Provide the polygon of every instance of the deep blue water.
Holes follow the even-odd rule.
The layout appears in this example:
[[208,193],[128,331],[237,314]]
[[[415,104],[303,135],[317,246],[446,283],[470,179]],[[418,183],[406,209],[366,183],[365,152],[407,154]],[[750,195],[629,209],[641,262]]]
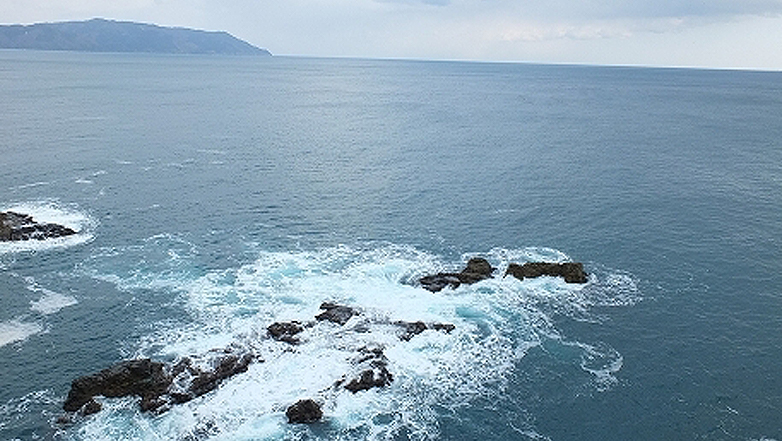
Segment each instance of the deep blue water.
[[[782,428],[782,74],[766,72],[335,59],[162,56],[0,51],[0,210],[13,209],[78,227],[80,235],[64,241],[0,246],[0,439],[92,440],[179,439],[209,423],[215,440],[297,439],[598,440],[781,440]],[[72,379],[138,355],[167,361],[234,343],[249,347],[265,359],[210,394],[158,417],[137,412],[133,399],[103,400],[104,411],[68,427],[54,423]],[[310,320],[325,299],[361,307],[365,318],[444,321],[458,326],[451,335],[429,331],[404,343],[382,327],[367,333],[320,327],[291,353],[263,335],[275,320]],[[356,394],[322,392],[343,373],[354,350],[365,343],[384,344],[395,379],[390,387]],[[458,269],[472,256],[486,256],[499,270],[495,279],[433,295],[412,283],[423,274]],[[520,282],[499,277],[509,262],[581,260],[590,274],[589,284],[574,286],[550,277]],[[323,402],[327,420],[314,428],[285,424],[284,407],[304,396]]]

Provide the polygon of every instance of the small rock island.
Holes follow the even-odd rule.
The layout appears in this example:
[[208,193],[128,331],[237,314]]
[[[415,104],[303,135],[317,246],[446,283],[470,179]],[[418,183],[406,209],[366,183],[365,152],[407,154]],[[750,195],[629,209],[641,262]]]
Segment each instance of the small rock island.
[[75,230],[62,225],[50,223],[40,223],[35,221],[32,216],[11,211],[0,212],[0,242],[36,240],[43,240],[78,234]]

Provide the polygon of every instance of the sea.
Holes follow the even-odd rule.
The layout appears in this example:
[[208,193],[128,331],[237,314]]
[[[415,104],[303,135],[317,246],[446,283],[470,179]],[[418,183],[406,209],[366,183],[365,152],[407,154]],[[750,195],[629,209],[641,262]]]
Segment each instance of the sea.
[[[0,243],[0,440],[117,440],[521,440],[526,441],[701,440],[782,441],[782,72],[436,61],[70,53],[0,50],[0,207],[74,228],[78,235],[41,241]],[[225,380],[218,389],[159,415],[139,411],[138,398],[97,398],[104,410],[86,417],[63,418],[62,404],[73,380],[130,359],[147,358],[168,363],[227,347],[243,347],[259,357],[245,372]],[[359,349],[369,346],[382,348],[394,380],[387,386],[354,393],[332,386],[349,371]],[[298,346],[276,341],[266,334],[270,323],[288,321],[312,322],[323,302],[336,302],[361,312],[343,326],[323,322],[306,329]],[[521,280],[503,276],[509,263],[582,261],[589,282],[571,285],[554,276]],[[433,293],[421,288],[420,277],[440,272],[459,272],[471,257],[485,257],[495,269],[494,278]],[[323,406],[322,422],[289,425],[284,411],[297,400],[310,398]],[[454,324],[450,333],[430,329],[405,341],[389,323],[402,320]]]

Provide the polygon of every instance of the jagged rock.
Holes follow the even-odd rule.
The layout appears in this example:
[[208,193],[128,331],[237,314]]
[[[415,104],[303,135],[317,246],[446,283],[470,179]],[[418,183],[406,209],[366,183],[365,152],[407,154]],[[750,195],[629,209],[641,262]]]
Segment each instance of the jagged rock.
[[312,399],[303,399],[290,406],[286,411],[286,415],[289,423],[313,423],[319,421],[323,415],[320,405]]
[[582,263],[573,262],[561,263],[537,262],[529,262],[522,265],[511,263],[507,269],[505,275],[511,275],[520,280],[542,276],[562,276],[567,283],[587,283],[587,273],[584,271]]
[[222,381],[235,375],[246,371],[250,363],[256,358],[250,353],[236,354],[227,349],[222,351],[211,351],[207,356],[206,366],[196,367],[191,358],[184,358],[171,369],[173,378],[171,387],[163,404],[167,401],[173,404],[180,404],[191,400],[212,391],[217,388]]
[[171,404],[181,404],[216,389],[223,380],[246,371],[255,357],[249,353],[236,353],[230,349],[211,351],[198,359],[198,365],[188,356],[172,366],[146,359],[123,361],[98,373],[77,378],[73,382],[63,407],[64,411],[73,412],[80,411],[84,416],[100,411],[100,404],[94,401],[95,396],[115,397],[136,396],[141,398],[139,404],[140,410],[162,413],[169,409]]
[[159,396],[166,392],[171,383],[171,377],[165,373],[163,363],[154,362],[148,359],[141,359],[122,362],[112,367],[103,370],[96,374],[80,377],[73,381],[69,393],[63,406],[64,410],[71,412],[77,411],[90,402],[94,396],[119,397],[134,395],[141,397],[148,397]]
[[480,258],[473,258],[468,261],[466,268],[458,273],[440,273],[423,277],[419,281],[422,287],[432,292],[437,292],[446,287],[457,288],[462,284],[472,284],[492,277],[494,269],[486,259]]
[[93,399],[90,399],[86,404],[82,406],[79,412],[82,416],[90,415],[98,412],[102,409],[102,405]]
[[35,222],[31,216],[10,211],[5,212],[0,212],[0,241],[9,241],[42,240],[66,236],[78,233],[70,228],[60,225]]
[[269,334],[273,339],[291,344],[297,344],[301,341],[294,335],[301,333],[304,329],[299,322],[295,321],[290,322],[277,322],[273,323],[266,328]]
[[440,330],[449,333],[456,327],[452,324],[435,323],[428,325],[422,321],[412,322],[398,321],[393,324],[395,324],[403,328],[403,333],[398,337],[404,341],[408,341],[417,335],[428,329]]
[[350,307],[327,302],[321,303],[320,309],[324,309],[325,311],[315,317],[318,321],[326,320],[343,326],[351,317],[360,313],[356,310]]
[[393,376],[387,368],[388,360],[385,356],[382,348],[369,348],[365,347],[360,349],[360,355],[356,361],[357,369],[357,374],[350,379],[344,378],[336,383],[335,386],[340,386],[344,384],[344,388],[353,393],[377,387],[383,387],[389,385],[393,380]]

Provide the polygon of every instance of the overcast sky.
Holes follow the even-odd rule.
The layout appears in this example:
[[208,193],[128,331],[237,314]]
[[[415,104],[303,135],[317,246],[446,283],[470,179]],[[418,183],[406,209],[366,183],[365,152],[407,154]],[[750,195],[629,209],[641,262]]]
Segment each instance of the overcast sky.
[[782,70],[782,0],[176,0],[0,0],[0,22],[5,24],[87,19],[97,17],[215,30],[224,30],[255,45],[269,49],[273,54],[349,57],[446,59],[536,62],[751,68]]

